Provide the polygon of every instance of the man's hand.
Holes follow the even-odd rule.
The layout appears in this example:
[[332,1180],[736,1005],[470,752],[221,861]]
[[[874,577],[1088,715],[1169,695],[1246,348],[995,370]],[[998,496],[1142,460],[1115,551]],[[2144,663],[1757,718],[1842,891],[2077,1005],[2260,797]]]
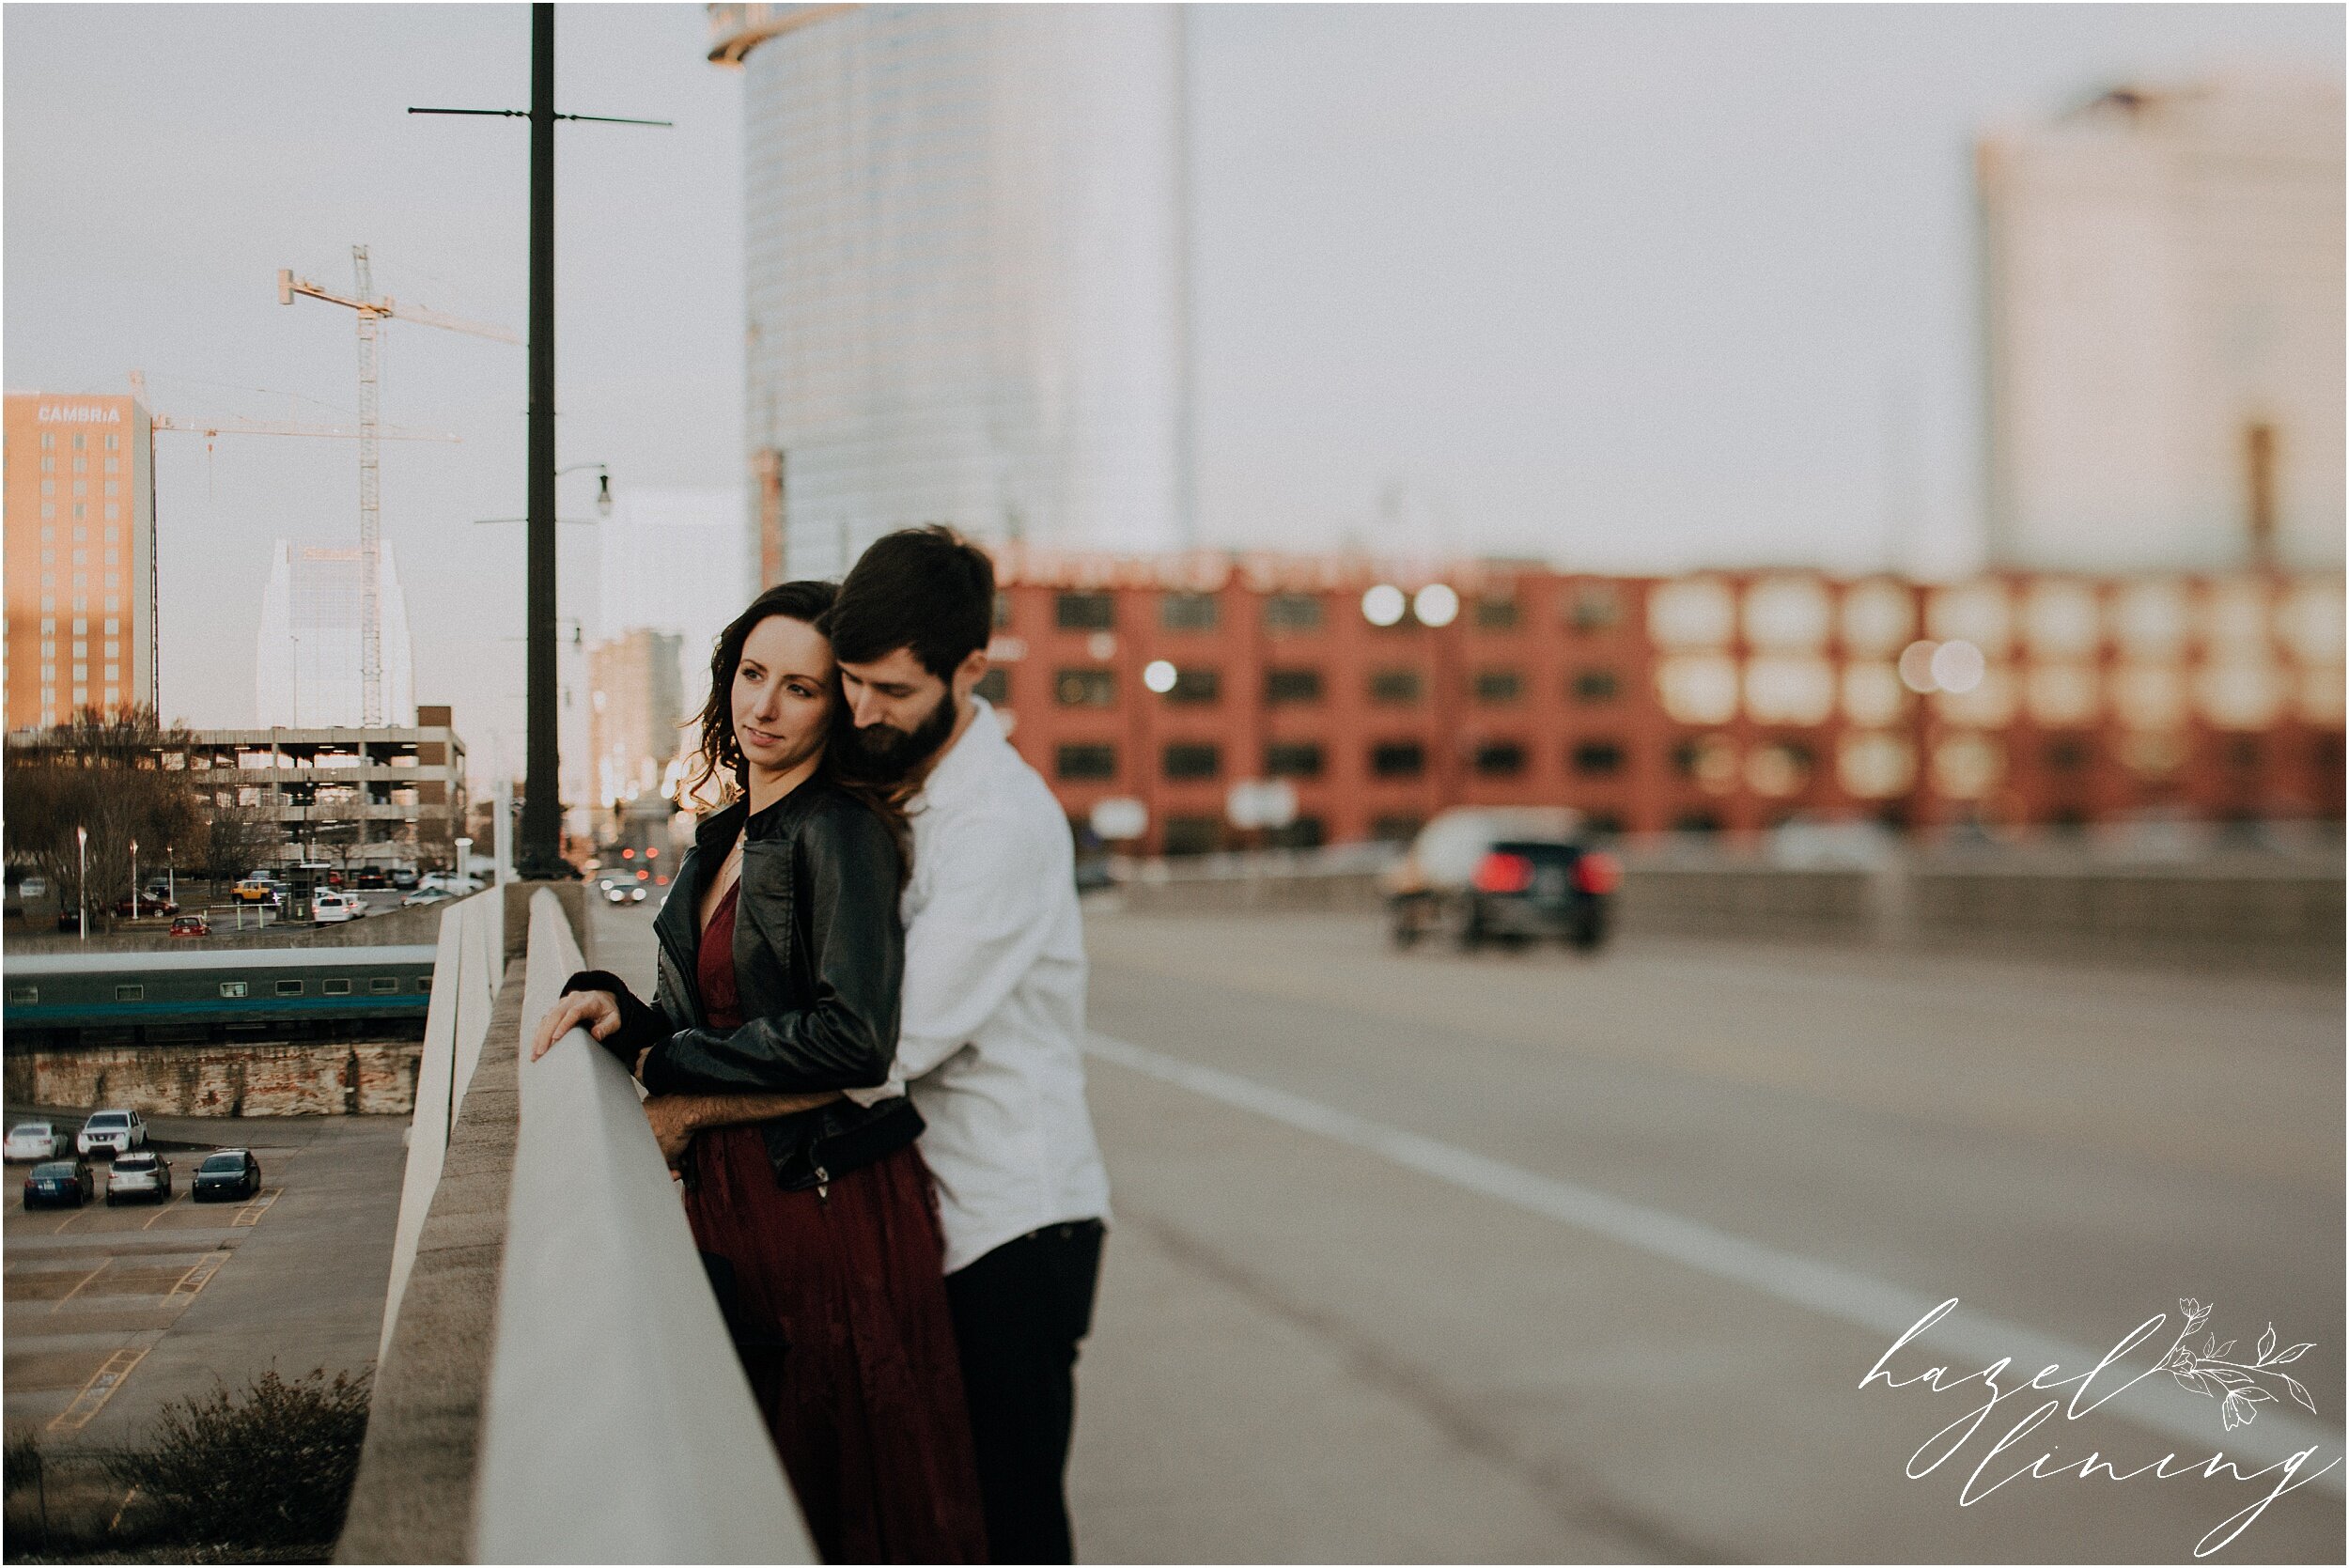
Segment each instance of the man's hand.
[[664,1158],[675,1172],[698,1129],[694,1116],[695,1101],[705,1097],[685,1095],[653,1095],[643,1101],[643,1108]]
[[541,1019],[534,1034],[530,1060],[536,1061],[574,1027],[585,1026],[593,1038],[600,1041],[608,1039],[622,1024],[616,999],[612,993],[599,990],[582,990],[564,995]]

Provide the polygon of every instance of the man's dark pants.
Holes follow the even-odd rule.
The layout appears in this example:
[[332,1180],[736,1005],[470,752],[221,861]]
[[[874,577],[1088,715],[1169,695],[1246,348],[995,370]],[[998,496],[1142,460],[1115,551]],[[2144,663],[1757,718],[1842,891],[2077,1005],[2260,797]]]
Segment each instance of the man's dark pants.
[[1074,1417],[1074,1369],[1079,1343],[1090,1329],[1104,1228],[1098,1219],[1056,1224],[1007,1242],[944,1279],[957,1339],[987,1523],[990,1560],[998,1564],[1073,1562],[1072,1539],[1065,1495],[1065,1475]]

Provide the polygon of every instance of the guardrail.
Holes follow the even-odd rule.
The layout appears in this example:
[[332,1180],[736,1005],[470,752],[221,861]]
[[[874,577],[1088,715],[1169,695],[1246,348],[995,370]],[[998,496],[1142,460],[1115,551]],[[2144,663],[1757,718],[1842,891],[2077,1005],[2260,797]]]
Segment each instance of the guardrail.
[[432,993],[421,1056],[378,1361],[387,1358],[426,1216],[443,1172],[449,1135],[480,1055],[503,972],[502,896],[494,890],[458,900],[443,910],[435,958]]
[[712,1295],[676,1188],[641,1110],[637,1086],[611,1055],[577,1030],[535,1063],[522,1044],[583,959],[562,903],[544,886],[530,893],[521,965],[506,964],[509,887],[451,908],[443,923],[441,958],[456,978],[436,984],[370,1428],[337,1560],[814,1562],[816,1554]]
[[[640,1108],[640,1093],[618,1061],[578,1030],[535,1063],[521,1060],[520,1117],[481,1462],[475,1557],[484,1561],[815,1561],[813,1548],[711,1294],[674,1184]],[[523,1022],[525,1036],[582,962],[553,894],[541,891],[532,898]]]

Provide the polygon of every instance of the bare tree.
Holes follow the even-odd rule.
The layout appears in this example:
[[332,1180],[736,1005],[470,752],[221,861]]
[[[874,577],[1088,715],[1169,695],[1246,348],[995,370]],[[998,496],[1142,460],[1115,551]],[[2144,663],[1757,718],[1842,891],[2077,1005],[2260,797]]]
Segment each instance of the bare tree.
[[[152,709],[126,707],[109,714],[92,707],[25,743],[8,747],[6,850],[9,862],[38,867],[68,903],[82,896],[81,871],[86,863],[88,908],[104,913],[132,893],[132,843],[146,866],[162,865],[165,851],[201,853],[207,846],[206,821],[186,771],[164,767],[164,753],[183,752],[194,737],[181,726],[163,727]],[[87,832],[86,856],[76,831]]]

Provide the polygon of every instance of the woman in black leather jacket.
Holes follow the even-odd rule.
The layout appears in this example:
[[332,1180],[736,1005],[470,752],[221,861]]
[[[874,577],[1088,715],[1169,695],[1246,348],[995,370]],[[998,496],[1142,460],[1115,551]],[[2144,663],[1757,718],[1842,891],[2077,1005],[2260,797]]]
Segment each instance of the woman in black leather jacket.
[[575,974],[537,1032],[534,1059],[576,1024],[621,1058],[650,1094],[646,1109],[665,1152],[687,1179],[686,1209],[749,1378],[826,1561],[982,1561],[984,1528],[956,1349],[941,1277],[942,1245],[928,1173],[914,1144],[923,1120],[891,1078],[904,949],[896,902],[906,874],[904,815],[896,800],[839,778],[829,763],[846,712],[828,643],[816,625],[834,595],[831,583],[793,582],[766,591],[719,636],[702,725],[703,782],[730,775],[739,797],[704,819],[654,922],[660,955],[655,1000],[647,1005],[607,970]]

